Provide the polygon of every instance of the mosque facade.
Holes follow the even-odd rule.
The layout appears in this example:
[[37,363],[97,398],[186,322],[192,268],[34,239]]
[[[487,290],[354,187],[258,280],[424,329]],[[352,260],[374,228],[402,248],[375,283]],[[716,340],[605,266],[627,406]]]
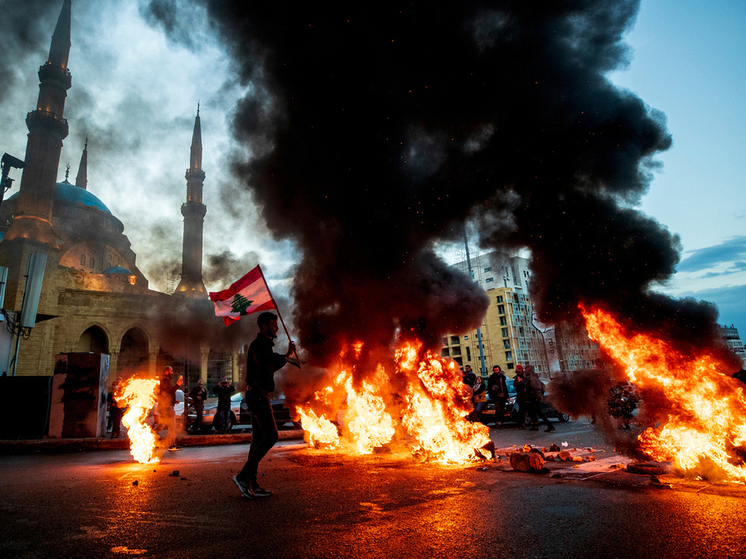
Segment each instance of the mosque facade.
[[202,230],[206,209],[202,200],[203,183],[201,130],[199,108],[196,116],[187,173],[187,198],[181,209],[184,221],[181,281],[172,295],[150,289],[148,281],[137,266],[136,257],[122,223],[90,189],[87,181],[88,145],[84,149],[74,185],[69,180],[69,171],[62,183],[57,181],[62,143],[68,133],[68,123],[64,116],[64,103],[72,79],[67,65],[70,47],[71,1],[65,0],[52,39],[48,60],[39,69],[40,87],[36,109],[27,114],[28,142],[19,192],[3,201],[0,211],[0,265],[8,269],[3,310],[10,329],[22,306],[29,258],[33,252],[47,255],[35,327],[22,331],[17,360],[13,355],[4,374],[20,376],[52,375],[58,354],[91,352],[109,355],[109,384],[118,376],[146,373],[152,377],[168,364],[191,383],[201,376],[205,381],[224,376],[239,380],[237,355],[218,337],[211,340],[205,332],[223,323],[215,317],[202,278]]

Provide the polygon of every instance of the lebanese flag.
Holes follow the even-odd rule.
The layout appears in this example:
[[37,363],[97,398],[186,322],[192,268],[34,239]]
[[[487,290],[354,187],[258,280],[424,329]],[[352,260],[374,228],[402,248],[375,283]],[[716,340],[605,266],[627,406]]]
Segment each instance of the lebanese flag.
[[243,316],[262,311],[277,309],[260,267],[257,266],[227,289],[219,292],[210,292],[209,296],[215,306],[215,315],[223,318],[226,326],[238,320]]

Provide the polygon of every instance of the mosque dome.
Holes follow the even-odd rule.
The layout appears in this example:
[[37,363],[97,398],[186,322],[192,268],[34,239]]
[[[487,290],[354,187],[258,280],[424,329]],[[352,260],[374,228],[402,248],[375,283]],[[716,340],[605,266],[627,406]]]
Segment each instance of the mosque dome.
[[135,275],[131,271],[123,267],[119,266],[112,266],[101,272],[104,274],[114,274]]
[[[95,208],[110,214],[112,213],[107,206],[97,197],[87,190],[72,184],[65,180],[56,184],[55,193],[55,205],[62,204],[78,204]],[[17,192],[8,198],[8,202],[17,199],[19,193]]]

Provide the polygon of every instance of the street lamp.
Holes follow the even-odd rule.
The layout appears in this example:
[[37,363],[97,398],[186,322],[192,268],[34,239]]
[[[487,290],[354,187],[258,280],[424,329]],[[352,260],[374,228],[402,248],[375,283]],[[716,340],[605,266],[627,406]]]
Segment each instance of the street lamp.
[[13,180],[8,176],[11,168],[23,169],[25,166],[25,162],[15,157],[5,153],[2,158],[1,163],[0,194],[0,208],[4,198],[4,194],[11,188]]

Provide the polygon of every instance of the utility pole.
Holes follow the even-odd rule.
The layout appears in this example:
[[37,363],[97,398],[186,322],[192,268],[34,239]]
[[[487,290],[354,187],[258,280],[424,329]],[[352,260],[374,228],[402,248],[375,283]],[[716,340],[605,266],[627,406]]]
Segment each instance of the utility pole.
[[[477,337],[480,360],[480,374],[486,373],[487,371],[486,363],[484,355],[481,332],[481,328],[478,327],[476,331],[477,333]],[[468,272],[471,278],[473,279],[473,275],[470,258],[469,252],[467,235],[466,231],[466,227],[464,224],[464,239]]]

